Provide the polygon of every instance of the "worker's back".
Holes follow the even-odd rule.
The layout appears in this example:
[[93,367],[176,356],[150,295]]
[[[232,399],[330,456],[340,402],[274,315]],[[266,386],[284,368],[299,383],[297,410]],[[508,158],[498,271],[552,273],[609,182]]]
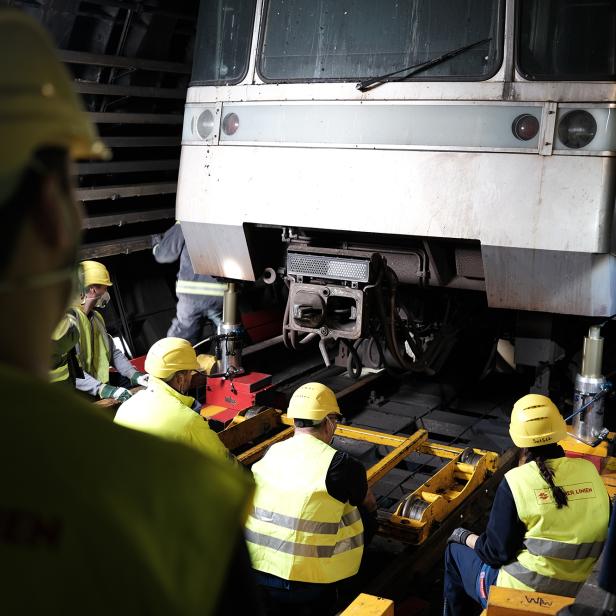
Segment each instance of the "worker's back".
[[114,420],[118,424],[191,446],[199,450],[224,459],[228,458],[228,452],[216,434],[199,414],[191,409],[194,398],[176,392],[166,383],[151,375],[147,389],[139,392],[120,406]]
[[117,426],[92,407],[79,400],[73,392],[54,387],[5,367],[0,367],[0,389],[2,428],[0,435],[1,494],[0,499],[0,574],[2,581],[0,613],[9,614],[166,614],[210,614],[214,612],[250,493],[249,481],[224,463],[175,444]]
[[567,502],[565,506],[559,507],[536,462],[532,461],[510,470],[504,477],[512,493],[519,520],[526,526],[523,548],[516,556],[516,560],[503,566],[496,581],[498,586],[545,592],[567,596],[575,596],[586,579],[600,554],[606,537],[609,520],[609,498],[604,485],[595,467],[587,460],[562,457],[549,460],[549,468],[553,475],[554,484],[561,487],[566,494]]

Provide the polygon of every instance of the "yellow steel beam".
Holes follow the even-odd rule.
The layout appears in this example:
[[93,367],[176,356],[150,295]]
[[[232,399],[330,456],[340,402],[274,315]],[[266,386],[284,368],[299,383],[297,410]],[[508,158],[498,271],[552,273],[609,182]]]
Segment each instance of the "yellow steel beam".
[[[393,435],[373,430],[340,424],[338,424],[335,432],[336,436],[369,442],[375,444],[384,445],[392,447],[396,447],[404,443],[407,437],[403,436]],[[284,413],[281,418],[282,423],[291,426],[295,425],[293,419],[288,418]]]
[[408,440],[406,436],[393,435],[365,428],[361,428],[338,424],[336,430],[336,436],[348,438],[391,447],[398,447],[404,444]]
[[363,593],[361,593],[339,616],[394,616],[394,603],[392,600]]
[[402,443],[376,464],[371,467],[367,472],[368,485],[372,486],[397,465],[401,461],[407,457],[412,452],[417,450],[421,443],[427,440],[428,432],[422,429],[405,439]]
[[285,440],[293,435],[294,429],[292,428],[288,428],[270,438],[242,453],[237,456],[237,460],[241,463],[247,465],[256,461],[262,457],[268,447],[278,442]]

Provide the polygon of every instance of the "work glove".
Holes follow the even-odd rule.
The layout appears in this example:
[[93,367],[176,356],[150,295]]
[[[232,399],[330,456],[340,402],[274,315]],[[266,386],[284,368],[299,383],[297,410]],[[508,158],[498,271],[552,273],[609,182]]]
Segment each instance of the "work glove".
[[131,375],[130,380],[132,386],[142,386],[147,387],[148,382],[149,378],[149,374],[137,371]]
[[114,399],[122,403],[131,398],[131,393],[126,388],[120,387],[115,387],[111,385],[107,384],[103,384],[99,389],[99,397],[102,399]]
[[469,536],[473,534],[472,532],[466,529],[460,527],[455,529],[448,538],[447,543],[458,543],[466,546],[466,542]]
[[151,246],[154,250],[158,244],[162,241],[163,235],[161,234],[152,234],[151,237]]

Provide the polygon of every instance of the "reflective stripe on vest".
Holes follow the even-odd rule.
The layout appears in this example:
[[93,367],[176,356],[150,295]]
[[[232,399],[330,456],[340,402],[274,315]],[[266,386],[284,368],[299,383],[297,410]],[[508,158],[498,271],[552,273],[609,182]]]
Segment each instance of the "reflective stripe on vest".
[[567,596],[574,596],[588,576],[601,551],[606,536],[609,512],[609,499],[604,485],[594,466],[586,460],[579,459],[557,458],[548,461],[548,465],[554,470],[554,482],[567,493],[568,505],[558,510],[549,485],[542,478],[536,463],[532,462],[511,470],[505,476],[512,493],[519,518],[527,528],[524,540],[524,548],[517,556],[515,561],[502,567],[497,578],[498,586],[543,592]]
[[562,580],[542,575],[534,571],[529,570],[517,561],[503,567],[508,574],[523,584],[533,589],[537,589],[541,592],[551,594],[571,597],[575,597],[585,582],[575,582]]
[[363,535],[358,535],[341,541],[332,546],[326,545],[317,545],[297,543],[285,541],[266,535],[255,533],[248,529],[244,533],[247,541],[270,548],[278,552],[279,551],[298,556],[317,558],[329,558],[336,554],[339,554],[363,546]]
[[564,560],[575,560],[589,558],[598,558],[602,551],[605,542],[603,541],[577,544],[573,544],[549,540],[528,538],[524,542],[525,547],[531,554],[539,556],[547,556],[551,558],[556,558]]
[[208,296],[223,297],[226,289],[226,284],[207,282],[178,280],[176,284],[176,294],[187,294]]
[[339,501],[328,494],[325,482],[328,469],[335,454],[334,449],[310,435],[299,434],[289,440],[273,445],[262,459],[252,467],[257,487],[254,506],[247,520],[246,536],[247,544],[254,568],[284,579],[315,583],[331,583],[353,576],[359,568],[363,551],[363,525],[357,508]]
[[69,379],[70,373],[68,363],[65,363],[49,371],[49,381],[52,383],[56,383],[65,381]]
[[107,383],[109,379],[109,370],[111,359],[111,348],[103,317],[96,310],[92,311],[91,316],[87,316],[80,307],[75,307],[72,313],[76,316],[79,329],[79,361],[83,370],[102,383]]
[[358,510],[356,509],[347,514],[342,516],[340,523],[331,522],[320,522],[287,516],[259,508],[253,508],[250,515],[256,519],[282,526],[289,529],[318,534],[337,534],[340,528],[345,526],[349,526],[361,518]]

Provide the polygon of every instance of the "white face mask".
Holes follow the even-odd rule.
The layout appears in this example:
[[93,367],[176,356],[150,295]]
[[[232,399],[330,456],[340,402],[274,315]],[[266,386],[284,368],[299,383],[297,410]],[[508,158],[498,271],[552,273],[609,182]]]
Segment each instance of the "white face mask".
[[105,308],[111,300],[110,295],[106,290],[105,293],[100,297],[98,299],[96,303],[96,308]]

